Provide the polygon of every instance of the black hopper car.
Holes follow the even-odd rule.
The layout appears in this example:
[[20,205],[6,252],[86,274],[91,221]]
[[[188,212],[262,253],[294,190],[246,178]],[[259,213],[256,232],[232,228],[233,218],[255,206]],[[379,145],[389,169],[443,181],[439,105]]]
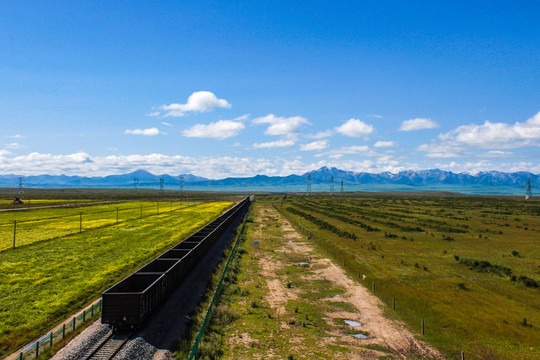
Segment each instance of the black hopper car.
[[198,261],[225,231],[234,220],[245,214],[251,202],[249,196],[209,224],[160,256],[102,293],[102,324],[108,324],[114,328],[135,328],[140,326],[149,316],[152,312],[158,309],[167,296],[175,290]]

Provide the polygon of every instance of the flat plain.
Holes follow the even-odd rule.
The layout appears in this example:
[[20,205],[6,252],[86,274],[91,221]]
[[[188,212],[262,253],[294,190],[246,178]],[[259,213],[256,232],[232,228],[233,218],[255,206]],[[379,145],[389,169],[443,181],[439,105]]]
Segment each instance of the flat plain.
[[[0,251],[30,244],[99,228],[144,218],[198,204],[198,202],[158,201],[114,202],[106,205],[96,201],[87,206],[79,206],[35,208],[31,210],[20,210],[0,213]],[[73,201],[68,204],[78,204]],[[59,206],[55,201],[54,206]],[[34,199],[34,203],[39,202]]]
[[[507,197],[417,196],[395,195],[391,196],[293,196],[271,197],[267,200],[325,252],[333,258],[386,303],[388,316],[401,318],[418,334],[424,319],[425,335],[421,337],[450,357],[455,358],[463,351],[471,357],[482,359],[536,359],[540,357],[540,236],[540,202]],[[396,310],[391,310],[395,300]]]
[[[139,219],[121,222],[116,226],[116,216],[112,226],[101,227],[90,231],[52,238],[44,241],[30,242],[26,245],[0,252],[0,355],[5,355],[38,336],[97,297],[108,287],[208,222],[219,215],[232,202],[209,202],[186,206],[179,206],[175,208],[169,204],[161,213]],[[57,209],[63,216],[66,209]],[[48,227],[43,227],[42,231],[49,231]],[[36,227],[33,232],[39,232],[40,228]],[[89,206],[86,211],[93,210]]]
[[[431,194],[396,194],[318,195],[305,196],[289,195],[258,196],[249,219],[244,243],[239,250],[238,264],[232,270],[208,332],[200,349],[207,358],[277,358],[300,359],[318,358],[399,359],[439,358],[460,359],[462,351],[466,359],[540,359],[540,288],[540,250],[538,243],[540,228],[540,202],[507,197],[486,197]],[[386,326],[387,322],[397,324],[395,328]],[[339,266],[345,279],[336,270]],[[350,325],[345,320],[357,321]]]

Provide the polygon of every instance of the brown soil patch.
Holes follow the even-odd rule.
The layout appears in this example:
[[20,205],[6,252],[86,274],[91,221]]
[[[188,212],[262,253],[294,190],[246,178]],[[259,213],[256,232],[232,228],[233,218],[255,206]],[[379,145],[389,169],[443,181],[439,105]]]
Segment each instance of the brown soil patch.
[[[259,257],[259,263],[261,270],[261,275],[265,278],[269,292],[265,299],[271,307],[275,310],[278,315],[283,314],[286,312],[284,305],[288,302],[289,299],[293,299],[297,297],[296,293],[291,289],[286,289],[279,277],[277,272],[285,265],[273,257]],[[258,227],[254,233],[261,239],[263,233],[264,221]],[[259,212],[260,217],[267,212],[263,212],[263,208]]]

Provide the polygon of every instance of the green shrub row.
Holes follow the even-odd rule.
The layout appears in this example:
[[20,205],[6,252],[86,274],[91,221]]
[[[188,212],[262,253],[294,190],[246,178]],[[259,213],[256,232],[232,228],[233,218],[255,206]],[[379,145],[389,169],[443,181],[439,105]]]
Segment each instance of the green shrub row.
[[[316,211],[328,217],[359,227],[369,232],[377,232],[382,230],[377,228],[356,220],[350,218],[351,214],[341,211],[330,208],[326,206],[314,205],[317,206]],[[341,213],[347,216],[342,216],[336,213]],[[329,210],[321,210],[321,207],[327,209]]]
[[461,258],[455,255],[454,258],[460,263],[470,267],[471,269],[481,273],[491,273],[500,276],[505,276],[510,277],[513,275],[511,269],[505,266],[498,265],[492,264],[489,261],[472,259]]
[[317,225],[320,229],[327,230],[341,237],[348,238],[355,240],[358,238],[355,234],[345,231],[339,229],[330,224],[323,220],[317,218],[311,215],[292,207],[287,207],[286,210],[291,213],[301,217]]
[[473,270],[483,273],[491,273],[502,277],[503,276],[509,277],[513,281],[518,281],[522,283],[527,287],[534,288],[540,288],[540,281],[533,279],[523,275],[519,276],[514,275],[512,271],[509,267],[498,265],[492,264],[488,261],[482,260],[459,258],[461,257],[454,255],[454,258],[459,262],[470,267]]

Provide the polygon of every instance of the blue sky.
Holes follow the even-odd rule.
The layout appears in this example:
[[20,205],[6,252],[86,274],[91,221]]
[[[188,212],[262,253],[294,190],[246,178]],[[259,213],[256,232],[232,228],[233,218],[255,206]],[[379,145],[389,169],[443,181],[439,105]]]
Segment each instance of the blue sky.
[[32,174],[105,175],[145,169],[157,174],[191,173],[212,178],[235,176],[300,174],[327,165],[347,170],[373,172],[439,168],[456,172],[475,172],[488,170],[540,172],[540,28],[538,24],[540,5],[537,1],[414,1],[345,1],[319,2],[297,1],[246,2],[201,1],[121,2],[36,2],[3,1],[0,7],[0,174]]

